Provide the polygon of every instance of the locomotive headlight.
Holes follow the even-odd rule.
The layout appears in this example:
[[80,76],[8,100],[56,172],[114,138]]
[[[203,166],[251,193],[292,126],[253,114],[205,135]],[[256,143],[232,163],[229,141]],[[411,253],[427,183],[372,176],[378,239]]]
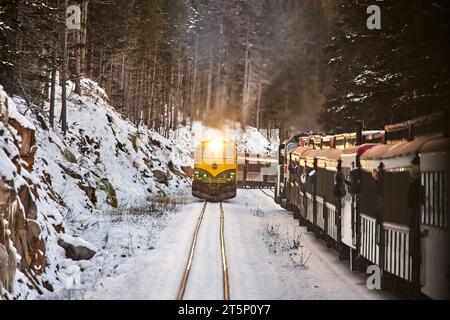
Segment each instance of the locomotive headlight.
[[210,143],[210,147],[212,151],[216,154],[220,154],[222,152],[223,148],[223,142],[220,140],[212,140]]

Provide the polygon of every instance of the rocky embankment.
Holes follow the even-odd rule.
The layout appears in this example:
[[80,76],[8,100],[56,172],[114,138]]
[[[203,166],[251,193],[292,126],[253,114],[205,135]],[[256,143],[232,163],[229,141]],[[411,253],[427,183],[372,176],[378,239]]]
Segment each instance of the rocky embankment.
[[6,291],[13,292],[17,269],[25,276],[29,285],[38,289],[37,277],[44,272],[46,265],[45,251],[46,252],[45,240],[42,234],[42,225],[37,220],[38,213],[36,203],[37,191],[36,178],[32,175],[35,153],[35,126],[18,113],[12,100],[3,93],[3,89],[0,85],[0,295],[5,298]]

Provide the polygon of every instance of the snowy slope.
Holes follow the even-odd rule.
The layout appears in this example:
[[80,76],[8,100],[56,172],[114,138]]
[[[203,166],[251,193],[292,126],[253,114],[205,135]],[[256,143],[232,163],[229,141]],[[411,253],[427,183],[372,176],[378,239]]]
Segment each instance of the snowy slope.
[[218,138],[228,140],[236,143],[239,152],[246,152],[264,155],[274,155],[277,150],[279,141],[277,132],[272,136],[268,138],[266,132],[262,133],[253,127],[247,126],[244,131],[239,123],[226,123],[222,130],[205,126],[200,122],[197,121],[193,122],[192,127],[186,126],[180,128],[176,131],[172,133],[173,139],[185,146],[188,150],[193,150],[198,143],[203,140]]

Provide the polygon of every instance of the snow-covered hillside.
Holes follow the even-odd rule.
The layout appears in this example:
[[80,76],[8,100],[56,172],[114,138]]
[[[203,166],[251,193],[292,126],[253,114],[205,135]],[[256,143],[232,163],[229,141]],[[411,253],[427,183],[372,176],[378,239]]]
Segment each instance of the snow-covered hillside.
[[274,155],[277,151],[279,140],[278,131],[273,130],[272,134],[269,138],[267,132],[262,133],[253,127],[247,126],[244,131],[241,127],[239,123],[227,123],[222,130],[209,127],[205,127],[202,123],[197,121],[192,124],[192,126],[185,126],[172,133],[173,139],[185,146],[190,150],[193,150],[196,145],[201,141],[206,139],[219,138],[226,139],[235,143],[236,143],[239,152],[246,152],[264,155]]
[[[188,173],[193,161],[191,155],[194,147],[200,140],[219,136],[236,142],[239,150],[262,154],[273,153],[276,149],[276,136],[270,142],[254,128],[243,130],[237,125],[229,126],[222,131],[205,127],[198,121],[170,133],[169,140],[145,127],[138,128],[109,105],[106,93],[94,81],[82,79],[82,96],[73,93],[73,84],[68,81],[67,88],[68,93],[67,108],[68,131],[64,137],[57,121],[54,128],[49,128],[48,103],[38,117],[29,109],[24,99],[20,97],[8,98],[11,116],[17,118],[35,131],[34,166],[29,178],[37,185],[35,197],[38,215],[37,219],[46,248],[45,253],[46,267],[43,273],[31,280],[25,277],[19,267],[13,291],[3,293],[9,298],[37,298],[39,292],[45,296],[51,293],[56,294],[65,288],[73,270],[79,270],[81,265],[67,258],[64,250],[58,243],[65,233],[76,236],[82,236],[99,248],[98,256],[108,257],[107,246],[101,246],[103,230],[96,234],[90,226],[103,224],[108,225],[108,219],[114,219],[113,211],[143,205],[156,197],[184,197],[190,193]],[[145,228],[154,228],[155,221],[146,221],[140,229],[133,223],[124,230],[116,225],[115,234],[118,243],[134,231],[138,236],[149,232]],[[60,88],[57,88],[55,116],[60,114]],[[8,167],[1,162],[1,174],[6,176]],[[83,269],[90,269],[84,262]],[[75,243],[82,240],[75,238]]]

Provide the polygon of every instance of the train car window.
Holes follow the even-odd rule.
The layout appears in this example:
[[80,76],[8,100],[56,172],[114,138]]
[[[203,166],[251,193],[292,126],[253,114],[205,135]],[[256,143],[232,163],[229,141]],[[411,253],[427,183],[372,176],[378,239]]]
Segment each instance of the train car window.
[[353,146],[357,145],[356,144],[356,137],[350,136],[352,137],[348,137],[346,140],[345,147],[347,148]]
[[289,143],[286,147],[286,153],[288,153],[298,147],[298,143],[294,142]]
[[[409,172],[405,171],[399,172],[386,172],[384,175],[383,191],[384,207],[384,217],[385,221],[405,225],[409,225],[410,223],[409,219],[410,209],[408,206],[408,197],[409,187],[401,187],[404,186],[409,186],[409,181],[410,179]],[[418,199],[418,195],[413,196]]]
[[234,159],[236,154],[235,151],[235,149],[233,145],[231,144],[226,144],[226,155],[226,159]]
[[380,196],[377,186],[374,179],[372,177],[372,172],[361,171],[360,190],[360,212],[364,214],[368,215],[376,219],[379,206],[378,200]]
[[335,140],[335,145],[336,149],[343,149],[345,146],[345,141],[344,137],[337,137]]
[[201,145],[197,146],[194,152],[194,160],[195,164],[200,164],[202,163],[203,151],[203,147],[204,146]]
[[349,190],[352,195],[358,194],[360,190],[361,178],[361,172],[359,168],[355,168],[350,171],[350,181]]

